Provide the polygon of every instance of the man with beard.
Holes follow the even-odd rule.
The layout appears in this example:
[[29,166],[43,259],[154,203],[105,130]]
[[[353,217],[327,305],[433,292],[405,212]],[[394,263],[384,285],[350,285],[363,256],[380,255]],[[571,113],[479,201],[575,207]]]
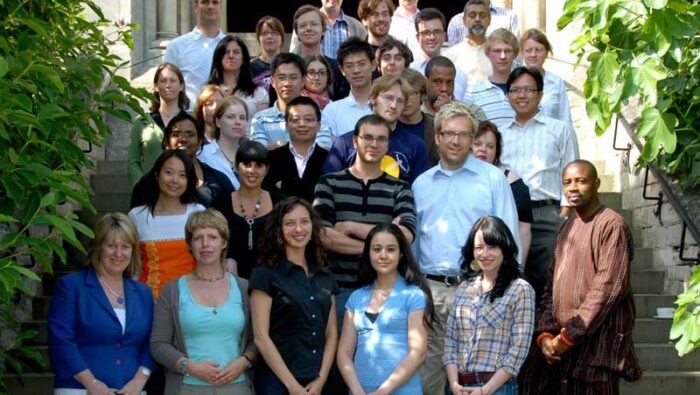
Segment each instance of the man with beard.
[[[336,59],[338,49],[342,43],[351,37],[358,37],[363,40],[368,36],[365,28],[360,21],[344,13],[341,7],[344,0],[321,0],[321,6],[320,10],[325,20],[325,29],[321,45],[323,55],[331,59]],[[300,43],[295,31],[293,33],[290,45],[290,52],[299,54],[300,50]]]
[[[428,114],[433,115],[439,111],[442,106],[454,100],[455,78],[457,70],[451,60],[442,56],[437,56],[430,60],[425,67],[425,73],[427,80],[426,94],[422,110]],[[484,113],[478,106],[469,105],[469,108],[478,123],[487,119]]]
[[[376,79],[372,86],[370,101],[374,113],[390,123],[391,132],[388,144],[388,150],[381,164],[382,169],[388,174],[406,181],[412,183],[415,178],[431,166],[427,150],[423,140],[402,127],[397,127],[398,120],[402,113],[409,93],[411,89],[406,81],[396,76],[383,76]],[[334,142],[323,169],[327,173],[336,172],[352,166],[355,160],[357,152],[352,133],[347,133],[338,137]]]
[[[491,17],[491,23],[485,34],[489,35],[498,28],[504,28],[508,30],[517,37],[520,37],[519,23],[517,15],[512,9],[500,7],[489,4],[489,9]],[[467,34],[464,24],[464,13],[460,12],[452,17],[449,22],[447,29],[448,43],[446,44],[450,47],[458,44],[464,40]]]
[[490,24],[490,19],[489,2],[486,0],[469,0],[464,7],[464,23],[468,33],[463,42],[452,47],[445,51],[445,56],[451,59],[457,68],[462,70],[467,76],[470,83],[480,83],[488,79],[492,72],[491,64],[485,53],[486,32]]
[[393,14],[395,8],[391,0],[361,0],[359,4],[357,13],[368,32],[367,41],[372,48],[375,53],[379,46],[383,44],[389,36],[389,31]]

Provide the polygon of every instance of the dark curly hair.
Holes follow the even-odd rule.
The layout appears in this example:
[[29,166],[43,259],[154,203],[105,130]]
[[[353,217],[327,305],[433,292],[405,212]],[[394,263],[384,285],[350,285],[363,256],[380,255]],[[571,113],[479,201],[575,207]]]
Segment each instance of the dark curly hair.
[[371,284],[376,280],[377,276],[376,270],[372,266],[370,256],[371,243],[375,235],[382,233],[387,233],[393,235],[398,242],[400,255],[397,271],[404,278],[408,284],[417,285],[423,292],[426,299],[426,306],[424,313],[423,321],[427,328],[431,328],[434,316],[434,309],[431,291],[425,279],[421,274],[410,244],[401,230],[397,225],[390,222],[385,223],[380,223],[370,230],[366,239],[361,257],[360,257],[358,269],[358,285],[363,286]]
[[283,221],[284,217],[298,206],[304,207],[309,213],[312,225],[312,229],[311,238],[305,249],[305,255],[307,262],[313,262],[322,267],[326,264],[326,251],[321,242],[321,232],[323,226],[319,215],[306,200],[295,196],[290,196],[276,203],[265,223],[264,231],[259,240],[258,263],[272,267],[276,266],[280,260],[286,256],[286,246],[283,235]]
[[492,304],[496,298],[502,297],[505,292],[513,280],[521,277],[519,270],[517,259],[518,255],[518,249],[511,231],[505,223],[500,218],[492,216],[483,216],[476,222],[472,228],[465,244],[462,249],[462,272],[466,271],[466,276],[471,280],[477,277],[482,272],[478,267],[473,269],[472,264],[474,260],[474,241],[476,233],[480,230],[483,236],[484,242],[489,245],[498,247],[501,251],[503,256],[503,261],[499,270],[497,279],[489,296],[489,300]]

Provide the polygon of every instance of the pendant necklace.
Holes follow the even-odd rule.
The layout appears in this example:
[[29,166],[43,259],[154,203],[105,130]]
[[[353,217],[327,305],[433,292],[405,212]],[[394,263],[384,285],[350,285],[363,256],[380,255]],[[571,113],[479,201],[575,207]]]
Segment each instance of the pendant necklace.
[[251,250],[253,249],[253,227],[254,221],[261,208],[261,201],[262,191],[259,196],[255,205],[255,208],[251,217],[246,216],[245,208],[244,208],[242,199],[239,194],[239,201],[241,213],[244,219],[248,225],[248,249]]
[[206,277],[202,277],[197,274],[196,271],[192,271],[192,276],[197,280],[209,282],[211,283],[216,282],[224,278],[225,274],[223,271],[219,276],[210,278]]
[[226,153],[223,148],[219,147],[219,148],[221,152],[224,157],[230,164],[231,169],[234,170],[234,174],[235,172],[235,157],[234,155],[234,160],[231,160]]
[[100,283],[105,286],[108,290],[116,299],[117,304],[122,305],[126,302],[125,301],[123,297],[118,294],[98,275],[97,277]]

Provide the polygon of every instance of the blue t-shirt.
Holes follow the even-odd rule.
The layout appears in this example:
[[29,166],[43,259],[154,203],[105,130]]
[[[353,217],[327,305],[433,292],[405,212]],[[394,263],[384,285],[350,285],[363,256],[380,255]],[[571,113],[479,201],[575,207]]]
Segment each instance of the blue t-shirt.
[[[241,293],[233,276],[227,273],[230,286],[228,297],[223,305],[215,307],[202,306],[195,301],[189,289],[186,276],[179,277],[178,286],[180,291],[179,302],[179,318],[187,350],[187,357],[193,361],[211,361],[219,363],[219,368],[223,368],[240,356],[239,349],[239,343],[245,324],[245,319]],[[183,383],[193,385],[212,385],[193,376],[184,376]],[[245,375],[243,374],[233,381],[239,383],[245,381]]]
[[[366,394],[375,391],[385,381],[408,354],[408,318],[410,313],[415,311],[424,310],[426,305],[425,293],[416,285],[409,285],[402,276],[398,276],[392,290],[374,322],[369,319],[365,313],[371,300],[373,285],[366,285],[354,291],[350,296],[346,304],[347,311],[353,312],[353,321],[357,334],[357,345],[354,360],[358,378]],[[420,376],[417,371],[413,376],[400,387],[392,393],[396,395],[412,395],[422,393]]]
[[[422,137],[420,138],[410,132],[404,124],[398,124],[395,130],[391,133],[387,155],[385,155],[394,159],[400,168],[399,178],[411,183],[421,174],[430,168],[431,164],[427,150]],[[353,145],[353,133],[346,133],[338,137],[334,143],[323,167],[323,173],[329,173],[336,172],[352,166],[356,158],[356,150]]]

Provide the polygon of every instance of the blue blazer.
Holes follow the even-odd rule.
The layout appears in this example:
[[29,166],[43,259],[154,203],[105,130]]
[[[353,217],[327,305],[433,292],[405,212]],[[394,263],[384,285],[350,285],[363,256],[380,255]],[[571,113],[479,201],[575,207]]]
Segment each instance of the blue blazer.
[[149,344],[154,305],[151,291],[146,285],[130,279],[124,278],[124,291],[126,303],[126,327],[123,335],[121,325],[109,301],[98,280],[95,270],[91,268],[87,271],[70,274],[57,280],[48,316],[48,341],[50,361],[56,375],[54,388],[84,388],[73,376],[86,369],[90,369],[94,376],[111,388],[120,389],[137,374],[139,365],[153,369],[155,365],[149,350]]

